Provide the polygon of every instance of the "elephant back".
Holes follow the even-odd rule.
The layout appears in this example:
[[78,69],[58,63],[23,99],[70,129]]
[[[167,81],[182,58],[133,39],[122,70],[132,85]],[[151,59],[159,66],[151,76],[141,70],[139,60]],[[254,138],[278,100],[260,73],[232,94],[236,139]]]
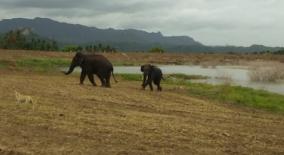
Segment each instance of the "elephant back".
[[95,54],[97,55],[90,55],[86,56],[86,64],[93,65],[91,66],[96,66],[100,68],[102,67],[103,68],[108,69],[112,69],[113,67],[112,63],[104,56],[103,55],[99,55]]

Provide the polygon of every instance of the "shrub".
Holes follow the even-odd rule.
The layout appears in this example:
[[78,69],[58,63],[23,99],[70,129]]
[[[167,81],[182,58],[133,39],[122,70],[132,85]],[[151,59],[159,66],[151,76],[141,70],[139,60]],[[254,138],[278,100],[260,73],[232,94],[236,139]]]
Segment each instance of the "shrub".
[[148,51],[151,53],[165,53],[165,52],[162,48],[156,47],[157,48],[153,48]]
[[71,52],[82,51],[82,47],[77,45],[67,45],[63,47],[62,51],[65,52]]

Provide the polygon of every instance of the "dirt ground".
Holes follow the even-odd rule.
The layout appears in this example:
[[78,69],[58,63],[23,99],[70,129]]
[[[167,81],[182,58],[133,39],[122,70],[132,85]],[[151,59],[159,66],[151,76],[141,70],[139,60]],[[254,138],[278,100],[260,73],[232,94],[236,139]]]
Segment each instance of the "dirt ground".
[[[144,91],[140,89],[140,83],[120,80],[116,84],[112,82],[112,88],[92,87],[86,78],[85,85],[79,85],[79,75],[66,76],[59,74],[45,74],[26,72],[0,71],[0,154],[111,154],[124,155],[171,154],[175,155],[190,154],[284,154],[284,116],[280,114],[273,114],[263,111],[229,105],[219,104],[193,98],[181,87],[166,85],[163,92],[156,92]],[[16,104],[15,90],[22,94],[31,96],[37,103]]]

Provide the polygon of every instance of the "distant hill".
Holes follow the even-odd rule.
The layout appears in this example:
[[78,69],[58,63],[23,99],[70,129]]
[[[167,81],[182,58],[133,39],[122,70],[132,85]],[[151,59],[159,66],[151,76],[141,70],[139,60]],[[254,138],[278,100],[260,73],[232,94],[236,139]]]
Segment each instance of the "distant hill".
[[188,36],[163,36],[160,32],[154,33],[155,32],[150,33],[145,31],[137,30],[133,29],[119,30],[108,28],[110,29],[101,29],[94,27],[83,26],[85,25],[63,23],[46,18],[36,18],[32,19],[18,18],[14,18],[12,19],[5,19],[0,22],[0,33],[5,33],[11,30],[22,28],[29,28],[35,33],[42,37],[57,41],[61,45],[72,44],[76,44],[81,45],[93,43],[101,43],[108,44],[115,47],[119,50],[128,51],[146,51],[154,47],[159,47],[163,48],[167,51],[178,52],[246,52],[265,51],[269,50],[272,51],[276,51],[281,48],[268,47],[260,45],[256,45],[249,47],[223,46],[206,46],[196,41],[192,38]]

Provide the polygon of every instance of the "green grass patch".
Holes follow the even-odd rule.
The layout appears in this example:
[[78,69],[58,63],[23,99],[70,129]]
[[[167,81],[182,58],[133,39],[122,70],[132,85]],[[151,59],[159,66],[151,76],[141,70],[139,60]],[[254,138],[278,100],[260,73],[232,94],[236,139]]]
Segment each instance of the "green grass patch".
[[41,71],[50,71],[55,70],[61,67],[68,67],[70,64],[70,60],[63,59],[57,58],[31,58],[27,59],[21,59],[16,61],[16,64],[17,68],[32,69],[30,70]]
[[[222,85],[215,85],[200,83],[191,83],[188,78],[183,75],[176,74],[174,79],[172,78],[167,78],[163,83],[170,85],[181,85],[185,86],[188,91],[188,95],[203,99],[214,101],[221,103],[226,103],[240,105],[267,110],[277,112],[284,113],[284,95],[277,94],[262,90],[257,90],[250,88],[238,86]],[[137,81],[141,81],[141,74],[119,74],[124,80]]]
[[142,74],[117,74],[118,76],[124,80],[131,81],[142,81]]
[[0,60],[0,68],[4,68],[8,67],[11,62],[10,62],[7,60]]
[[234,104],[243,105],[256,108],[264,109],[276,112],[284,112],[284,96],[279,94],[273,93],[271,93],[267,91],[261,90],[257,90],[250,88],[238,86],[222,85],[214,85],[199,83],[187,83],[186,85],[188,89],[190,95],[195,96],[199,98],[206,98],[204,99],[214,100],[223,103],[232,103]]

